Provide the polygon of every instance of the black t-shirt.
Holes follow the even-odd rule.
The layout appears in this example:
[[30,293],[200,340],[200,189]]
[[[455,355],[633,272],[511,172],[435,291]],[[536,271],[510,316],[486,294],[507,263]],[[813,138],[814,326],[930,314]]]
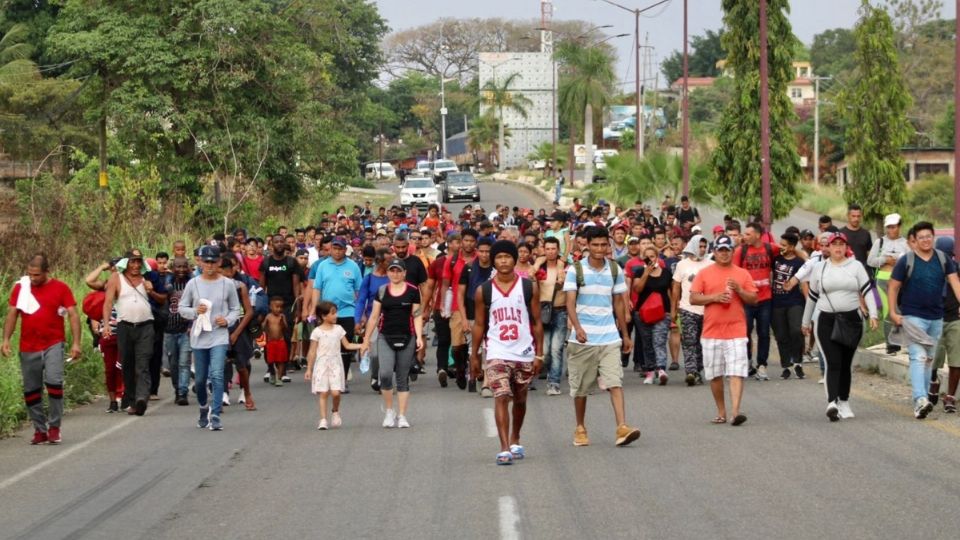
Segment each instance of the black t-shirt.
[[493,265],[485,268],[480,266],[478,261],[474,260],[471,264],[465,265],[461,274],[459,284],[466,286],[464,308],[468,320],[473,320],[475,312],[475,302],[474,300],[477,288],[491,277],[494,270]]
[[681,207],[677,207],[677,220],[681,225],[685,223],[693,223],[699,216],[698,210],[692,206],[686,210]]
[[863,228],[854,231],[846,227],[839,229],[847,238],[849,246],[853,252],[856,259],[867,268],[867,258],[872,246],[872,240],[870,232]]
[[421,304],[419,289],[407,283],[405,291],[400,296],[393,296],[390,291],[390,283],[383,285],[383,297],[381,301],[379,290],[374,301],[381,303],[381,317],[379,325],[380,333],[385,336],[406,335],[413,335],[414,331],[412,316],[412,308],[414,304]]
[[960,314],[958,314],[958,310],[960,310],[960,304],[953,291],[952,287],[948,286],[946,288],[946,293],[944,299],[944,318],[943,316],[944,323],[952,322],[960,320]]
[[805,263],[801,258],[795,257],[788,259],[781,255],[775,258],[773,266],[772,297],[772,307],[776,308],[781,307],[787,307],[804,305],[805,299],[799,286],[794,287],[791,291],[786,291],[784,287],[787,283]]
[[265,276],[266,290],[266,294],[270,297],[278,296],[283,298],[285,306],[292,305],[296,297],[293,287],[293,278],[300,275],[300,270],[299,265],[294,257],[285,257],[281,259],[276,259],[272,256],[265,257],[261,266],[261,274]]
[[407,257],[402,259],[406,268],[406,281],[418,287],[427,281],[428,278],[427,271],[419,257],[412,255],[408,255]]
[[[673,281],[672,272],[668,269],[662,268],[660,276],[649,276],[643,289],[638,294],[636,308],[638,311],[643,304],[651,294],[657,293],[661,294],[664,310],[669,313],[671,307],[669,293],[671,289]],[[638,278],[642,276],[644,271],[644,266],[637,266],[634,272],[634,277]]]

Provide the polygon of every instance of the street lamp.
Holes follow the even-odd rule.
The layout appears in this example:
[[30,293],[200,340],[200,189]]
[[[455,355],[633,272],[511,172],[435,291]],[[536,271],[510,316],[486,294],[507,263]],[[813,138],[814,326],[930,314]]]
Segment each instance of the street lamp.
[[441,157],[445,159],[447,158],[447,148],[446,123],[447,109],[445,105],[445,82],[448,82],[458,80],[457,78],[443,78],[442,75],[440,79],[441,85],[441,90],[440,94],[441,100],[441,107],[440,111],[442,119],[441,128],[441,135],[442,143],[441,147],[442,151]]

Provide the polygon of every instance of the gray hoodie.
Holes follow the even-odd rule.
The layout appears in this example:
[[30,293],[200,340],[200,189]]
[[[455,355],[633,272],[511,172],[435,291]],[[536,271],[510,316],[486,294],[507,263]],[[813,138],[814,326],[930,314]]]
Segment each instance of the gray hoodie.
[[[229,345],[229,327],[239,320],[241,308],[234,280],[221,276],[213,281],[205,280],[201,275],[192,279],[187,283],[180,301],[179,308],[180,315],[186,319],[194,321],[197,317],[196,309],[199,305],[201,299],[209,300],[212,304],[209,313],[211,322],[213,327],[211,331],[202,331],[196,336],[191,329],[190,336],[191,348],[196,349],[208,349],[221,345]],[[216,318],[223,316],[227,322],[227,327],[220,327],[214,322]]]

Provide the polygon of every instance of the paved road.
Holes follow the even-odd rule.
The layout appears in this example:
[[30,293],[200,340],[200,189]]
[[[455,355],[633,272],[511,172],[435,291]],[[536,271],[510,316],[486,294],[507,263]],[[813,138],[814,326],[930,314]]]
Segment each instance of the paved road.
[[[511,206],[534,208],[546,207],[545,201],[530,190],[506,183],[498,182],[492,180],[480,179],[481,200],[477,204],[469,201],[463,201],[444,203],[444,206],[450,208],[454,215],[458,215],[467,204],[480,205],[488,214],[494,210],[496,204],[507,204]],[[398,198],[395,202],[399,204],[399,185],[396,181],[377,184],[378,189],[395,192]]]
[[[495,467],[491,401],[440,385],[431,376],[414,383],[408,430],[383,430],[379,397],[358,381],[343,403],[344,428],[318,433],[315,402],[302,379],[279,389],[255,380],[256,413],[228,407],[222,433],[195,429],[196,407],[175,407],[168,384],[144,418],[104,414],[102,401],[66,415],[63,445],[30,447],[28,429],[0,443],[0,538],[146,538],[150,539],[221,538],[515,538],[943,538],[960,528],[960,517],[949,509],[960,474],[958,417],[936,413],[926,423],[912,421],[908,403],[873,394],[861,378],[855,379],[855,419],[830,425],[823,413],[823,392],[814,379],[747,383],[745,409],[750,421],[741,428],[709,425],[713,402],[707,387],[688,388],[675,380],[665,387],[645,386],[631,371],[626,378],[627,419],[643,428],[643,437],[631,447],[615,449],[612,412],[604,394],[591,398],[587,419],[593,446],[572,447],[573,411],[570,397],[532,394],[524,436],[529,458],[511,467]],[[532,204],[529,193],[507,185],[496,192],[513,204]]]

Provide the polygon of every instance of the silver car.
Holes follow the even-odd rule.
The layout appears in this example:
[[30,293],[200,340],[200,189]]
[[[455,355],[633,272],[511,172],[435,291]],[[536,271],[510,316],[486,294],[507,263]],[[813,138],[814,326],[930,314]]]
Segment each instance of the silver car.
[[478,183],[472,173],[466,172],[447,173],[446,181],[442,183],[443,202],[449,202],[459,199],[469,199],[475,202],[480,200],[480,191]]

